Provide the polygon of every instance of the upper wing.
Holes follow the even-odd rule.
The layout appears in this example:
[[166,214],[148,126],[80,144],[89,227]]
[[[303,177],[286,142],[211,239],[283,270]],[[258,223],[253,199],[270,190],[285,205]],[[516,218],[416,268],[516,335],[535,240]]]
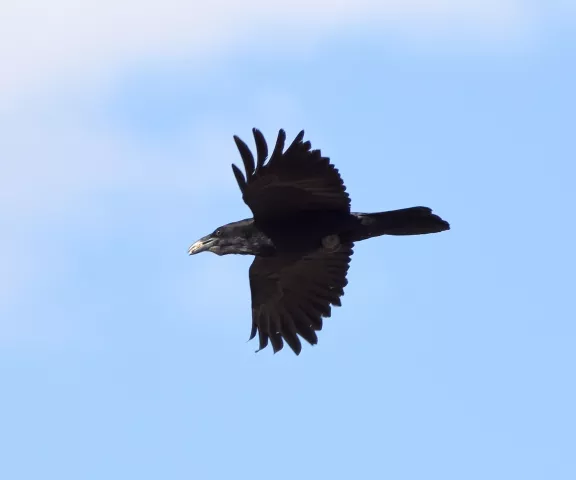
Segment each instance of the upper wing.
[[252,329],[250,339],[254,338],[258,331],[259,337],[259,349],[265,348],[270,340],[275,353],[283,348],[284,340],[298,356],[301,350],[300,336],[313,345],[317,343],[316,331],[322,330],[322,317],[331,317],[331,305],[341,306],[340,300],[347,282],[346,276],[353,251],[353,244],[342,244],[337,251],[331,252],[321,249],[302,256],[255,257],[249,271],[252,301]]
[[246,178],[236,165],[231,165],[245,202],[252,211],[256,220],[262,220],[273,216],[315,210],[326,210],[350,212],[350,199],[339,173],[326,157],[322,157],[320,150],[311,150],[310,142],[303,142],[304,131],[301,131],[287,150],[283,152],[286,136],[284,130],[280,130],[274,150],[269,161],[264,164],[268,154],[268,147],[262,134],[258,129],[253,129],[257,153],[257,163],[246,143],[234,135],[234,139],[241,155],[246,172]]

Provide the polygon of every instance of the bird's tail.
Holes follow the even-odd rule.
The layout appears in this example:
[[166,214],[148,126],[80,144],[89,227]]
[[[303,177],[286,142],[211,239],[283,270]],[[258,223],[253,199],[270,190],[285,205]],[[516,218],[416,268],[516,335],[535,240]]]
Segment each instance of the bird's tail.
[[430,208],[418,206],[404,209],[368,214],[362,213],[354,214],[360,221],[360,225],[353,234],[353,241],[357,241],[382,235],[415,235],[436,233],[451,229],[449,223],[433,213]]

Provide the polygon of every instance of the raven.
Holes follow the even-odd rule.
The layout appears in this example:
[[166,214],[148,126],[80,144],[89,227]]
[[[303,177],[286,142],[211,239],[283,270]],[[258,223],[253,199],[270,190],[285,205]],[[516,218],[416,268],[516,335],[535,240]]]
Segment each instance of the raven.
[[317,332],[323,328],[323,317],[331,317],[331,306],[340,306],[355,242],[382,235],[412,235],[436,233],[451,229],[449,223],[432,213],[432,209],[421,206],[377,213],[355,213],[350,211],[350,198],[338,171],[319,150],[312,150],[310,141],[303,141],[304,131],[300,132],[288,148],[284,149],[286,137],[284,130],[280,130],[271,156],[268,162],[268,146],[262,133],[254,127],[253,131],[256,147],[256,160],[247,145],[238,136],[233,137],[243,162],[246,175],[234,164],[232,168],[244,200],[253,213],[252,218],[223,225],[193,244],[189,249],[190,256],[207,250],[218,255],[237,254],[256,256],[249,270],[252,310],[251,341],[258,332],[260,352],[270,342],[275,353],[282,349],[285,341],[297,356],[302,348],[299,336],[312,345],[318,344]]

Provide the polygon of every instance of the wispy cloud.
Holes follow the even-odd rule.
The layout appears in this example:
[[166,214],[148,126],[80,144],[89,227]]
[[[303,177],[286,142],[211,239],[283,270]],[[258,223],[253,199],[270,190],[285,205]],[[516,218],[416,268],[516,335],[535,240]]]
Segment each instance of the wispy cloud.
[[[191,192],[200,196],[209,189],[228,188],[233,182],[229,163],[238,157],[231,137],[246,120],[238,117],[240,112],[228,112],[226,118],[211,116],[209,111],[198,112],[193,122],[157,149],[141,138],[135,140],[123,130],[109,124],[110,119],[79,101],[69,108],[63,103],[47,108],[33,106],[21,109],[10,116],[0,116],[0,128],[3,138],[2,160],[0,164],[0,213],[5,219],[40,214],[52,214],[62,210],[73,211],[80,200],[111,191],[146,191],[161,194],[165,192]],[[242,112],[250,118],[259,118],[264,123],[288,125],[297,116],[303,115],[297,101],[285,93],[264,90],[254,101],[250,111]]]
[[0,8],[0,61],[3,66],[3,74],[0,78],[0,107],[19,93],[52,84],[65,82],[71,88],[79,78],[92,81],[106,81],[123,62],[136,60],[142,57],[192,55],[205,59],[217,53],[237,49],[239,45],[282,43],[286,45],[304,45],[341,29],[366,26],[422,39],[440,33],[457,32],[460,37],[479,36],[488,39],[516,33],[532,21],[530,2],[519,0],[469,0],[465,2],[454,0],[296,0],[286,4],[261,0],[196,2],[177,0],[135,2],[135,1],[90,0],[78,3],[61,0],[46,2],[39,0],[24,0],[17,2],[3,2]]
[[107,222],[89,215],[82,221],[82,212],[89,205],[98,204],[115,195],[126,196],[174,194],[178,192],[191,198],[206,193],[206,189],[217,189],[222,180],[211,166],[221,152],[219,148],[206,144],[214,138],[204,138],[197,132],[190,132],[185,145],[181,143],[167,158],[166,152],[151,151],[106,127],[99,118],[77,104],[76,109],[66,112],[40,108],[24,108],[9,118],[0,118],[0,130],[2,134],[2,158],[0,162],[0,289],[0,308],[16,299],[25,287],[29,287],[40,277],[50,276],[50,283],[57,282],[66,264],[67,255],[58,244],[47,246],[46,237],[61,229],[80,230],[85,228],[84,222],[92,228]]
[[74,209],[75,202],[70,200],[114,190],[137,190],[153,188],[158,192],[189,189],[193,186],[201,190],[207,183],[213,188],[218,186],[217,177],[212,178],[213,169],[208,168],[220,153],[218,146],[211,143],[215,135],[208,138],[198,131],[192,132],[173,149],[171,158],[167,160],[166,152],[152,151],[107,128],[98,119],[87,114],[81,118],[71,118],[54,113],[50,116],[34,111],[35,115],[25,114],[0,123],[0,127],[6,139],[3,143],[3,160],[0,165],[0,211],[4,217],[18,217],[32,213],[51,213],[64,207],[69,210]]
[[[134,139],[123,130],[107,123],[108,118],[92,108],[89,101],[59,99],[55,105],[40,104],[23,106],[11,116],[0,116],[3,149],[0,164],[0,226],[3,233],[0,239],[0,310],[16,301],[40,280],[54,285],[67,275],[68,253],[56,241],[48,245],[45,238],[60,230],[76,232],[96,230],[101,233],[119,227],[112,219],[98,217],[99,204],[106,205],[110,198],[158,198],[156,203],[163,204],[165,197],[180,198],[196,217],[206,209],[203,201],[209,193],[214,198],[219,197],[217,191],[225,191],[239,198],[229,163],[237,160],[237,151],[231,136],[245,120],[238,118],[239,113],[229,112],[226,118],[212,118],[209,112],[199,112],[192,124],[158,149],[142,138]],[[285,93],[264,91],[247,115],[272,123],[289,122],[299,111],[298,103]],[[185,256],[186,243],[195,240],[191,237],[182,239],[182,255]],[[278,104],[284,114],[280,122]]]
[[[210,112],[198,112],[193,125],[159,151],[135,141],[105,122],[92,102],[98,103],[118,74],[141,61],[176,58],[202,62],[241,50],[277,52],[277,48],[302,50],[325,38],[356,29],[385,34],[394,33],[411,40],[427,42],[438,35],[491,41],[514,38],[535,20],[528,2],[520,0],[340,0],[295,0],[286,5],[262,0],[195,2],[168,0],[161,2],[88,0],[77,4],[66,0],[0,2],[0,131],[2,147],[0,162],[0,224],[4,233],[0,238],[0,308],[27,289],[40,275],[48,284],[66,275],[67,252],[55,248],[49,252],[41,247],[43,238],[33,238],[44,218],[50,229],[81,211],[87,202],[109,197],[109,193],[161,195],[181,191],[191,203],[208,191],[221,188],[236,193],[228,162],[221,159],[237,159],[231,133],[247,135],[254,119],[260,127],[281,125],[289,129],[293,119],[306,117],[301,106],[288,92],[268,90],[255,99],[253,110],[234,118],[234,112],[226,111],[226,119],[205,117]],[[249,120],[245,133],[237,130]]]

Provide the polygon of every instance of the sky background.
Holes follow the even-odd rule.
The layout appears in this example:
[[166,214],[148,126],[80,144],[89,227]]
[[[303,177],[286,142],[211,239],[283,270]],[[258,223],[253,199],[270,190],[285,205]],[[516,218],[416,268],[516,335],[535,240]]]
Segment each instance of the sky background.
[[[298,0],[285,4],[255,0],[196,2],[26,1],[2,3],[0,14],[0,478],[7,479],[352,479],[576,479],[576,314],[575,301],[576,5],[573,1],[473,0],[350,1]],[[299,358],[286,349],[275,355],[250,341],[250,300],[247,257],[187,256],[188,245],[221,224],[249,217],[229,165],[240,160],[231,137],[235,133],[252,145],[251,127],[259,127],[272,143],[280,127],[292,138],[300,131],[339,167],[356,211],[379,211],[425,204],[451,222],[452,230],[438,235],[373,239],[356,245],[343,304],[326,323],[316,347],[305,345]]]

